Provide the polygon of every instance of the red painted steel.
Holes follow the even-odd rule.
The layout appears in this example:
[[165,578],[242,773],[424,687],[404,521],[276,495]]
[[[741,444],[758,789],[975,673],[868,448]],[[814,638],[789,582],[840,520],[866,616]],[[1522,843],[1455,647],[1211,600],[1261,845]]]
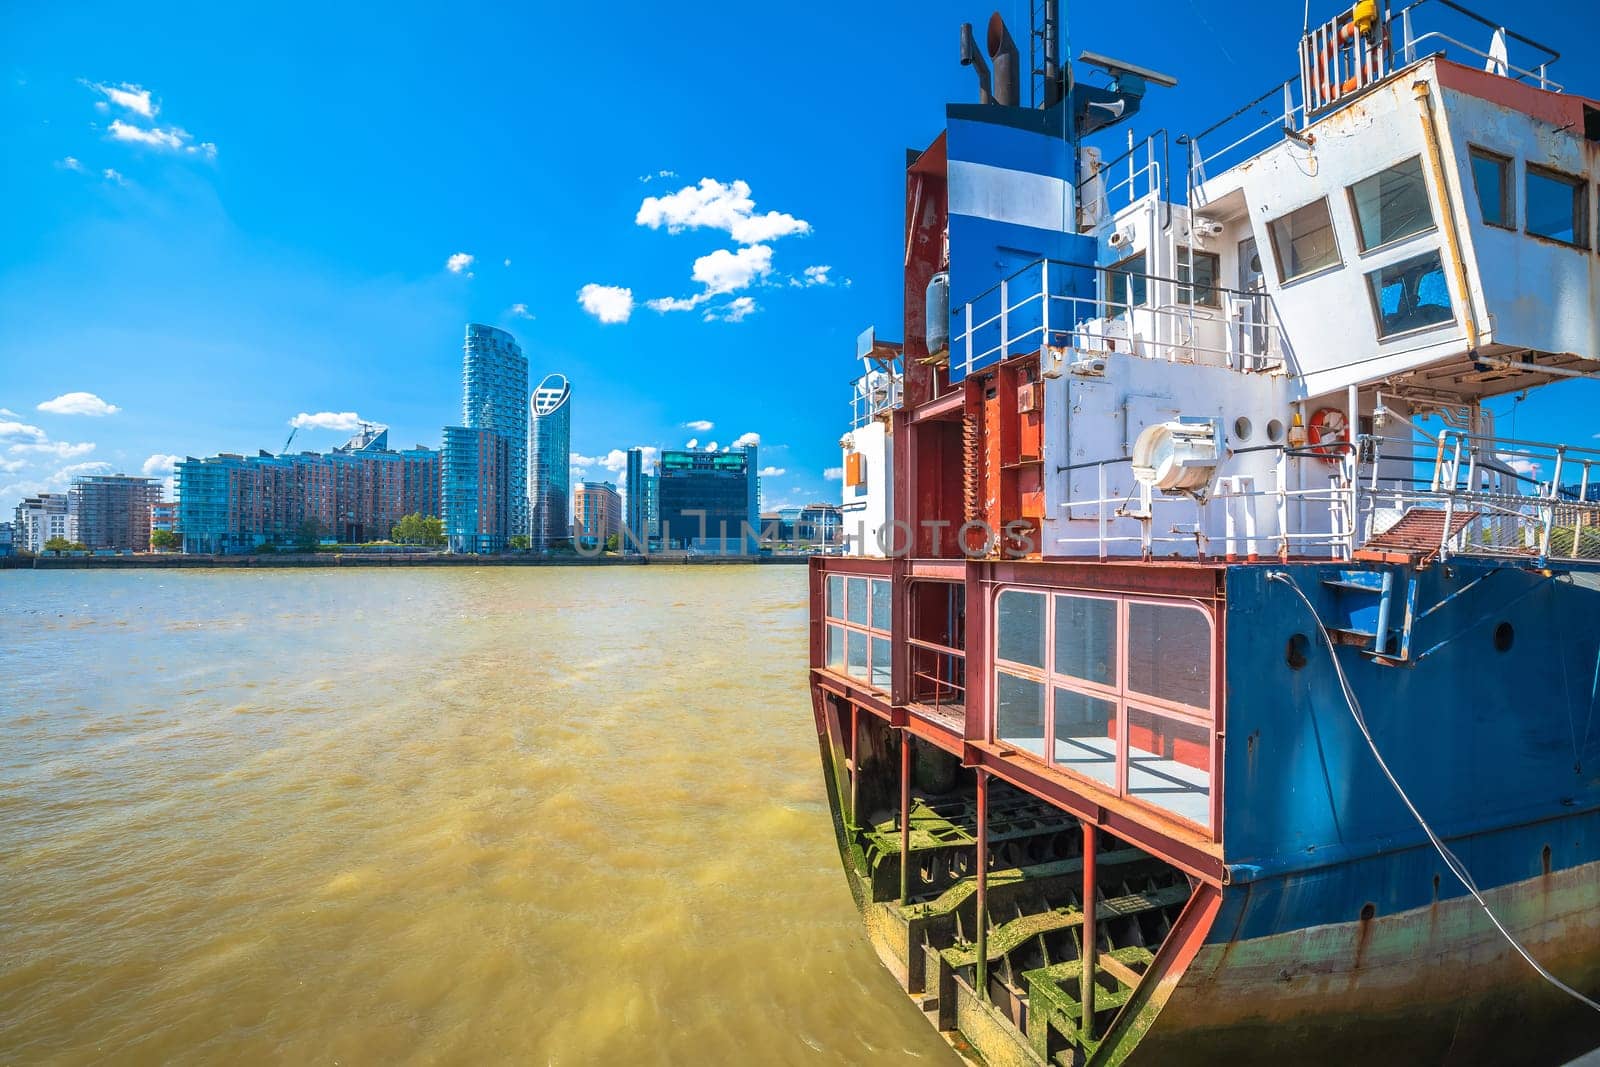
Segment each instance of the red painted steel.
[[1094,1036],[1094,1005],[1097,938],[1095,912],[1097,842],[1095,826],[1081,822],[1082,832],[1082,863],[1083,885],[1082,908],[1083,913],[1081,957],[1082,971],[1080,983],[1081,1031],[1086,1043],[1092,1041]]

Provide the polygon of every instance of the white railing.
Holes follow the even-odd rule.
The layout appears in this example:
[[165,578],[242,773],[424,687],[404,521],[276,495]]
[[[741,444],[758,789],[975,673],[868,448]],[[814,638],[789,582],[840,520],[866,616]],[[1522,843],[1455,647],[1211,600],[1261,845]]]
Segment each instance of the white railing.
[[[965,375],[1013,356],[1049,349],[1071,349],[1070,359],[1094,359],[1115,355],[1222,366],[1241,371],[1264,371],[1293,366],[1293,352],[1271,296],[1143,273],[1042,259],[1020,270],[965,305],[951,347],[951,366]],[[1082,285],[1089,278],[1099,295],[1085,296],[1063,292],[1073,284]],[[1121,301],[1108,296],[1119,285],[1128,296]],[[1144,289],[1143,300],[1133,299],[1140,286]]]
[[872,370],[852,381],[851,388],[851,429],[858,429],[866,425],[882,414],[900,406],[902,397],[903,377],[901,369],[897,365],[887,369]]
[[[1417,0],[1389,18],[1390,33],[1398,26],[1400,62],[1407,65],[1428,54],[1441,54],[1448,58],[1467,56],[1471,65],[1488,64],[1499,67],[1506,76],[1557,92],[1563,91],[1563,86],[1549,78],[1549,68],[1560,59],[1560,53],[1450,0]],[[1431,5],[1432,10],[1440,13],[1443,29],[1423,28],[1420,33],[1414,28],[1418,18],[1414,13]],[[1531,66],[1525,67],[1510,60],[1509,53],[1512,42],[1532,50]],[[1480,47],[1458,39],[1470,29],[1487,34],[1486,43]],[[1494,37],[1497,33],[1505,50],[1497,54]]]

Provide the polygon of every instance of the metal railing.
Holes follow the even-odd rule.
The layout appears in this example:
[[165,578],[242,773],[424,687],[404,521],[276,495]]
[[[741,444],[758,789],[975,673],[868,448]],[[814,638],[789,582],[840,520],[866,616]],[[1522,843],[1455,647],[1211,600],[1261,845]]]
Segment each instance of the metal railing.
[[898,365],[888,369],[871,370],[851,382],[851,429],[859,429],[884,413],[900,406],[903,386],[903,373]]
[[[1207,363],[1243,371],[1261,371],[1294,366],[1293,351],[1270,293],[1245,291],[1140,272],[1042,259],[1024,267],[962,306],[959,332],[951,339],[952,366],[969,374],[1014,355],[1036,352],[1046,347],[1074,349],[1074,360],[1120,355],[1177,362]],[[1090,277],[1099,293],[1087,297],[1063,290]],[[1126,298],[1114,299],[1110,294],[1120,287]]]
[[[1368,544],[1452,556],[1500,556],[1542,561],[1600,561],[1600,450],[1501,438],[1448,428],[1435,438],[1423,432],[1408,440],[1372,435],[1313,448],[1279,447],[1270,473],[1221,475],[1202,496],[1108,491],[1107,468],[1127,459],[1081,465],[1097,469],[1097,492],[1091,497],[1069,497],[1061,505],[1066,519],[1095,522],[1054,541],[1063,554],[1139,555],[1316,556],[1347,560]],[[1409,517],[1414,523],[1411,534],[1396,546],[1384,538]],[[1294,476],[1289,469],[1293,460],[1316,460]],[[1308,469],[1313,482],[1325,471],[1328,483],[1306,485]],[[1436,538],[1436,543],[1420,544],[1416,537]]]
[[[1401,9],[1384,15],[1371,43],[1357,33],[1349,35],[1350,11],[1311,31],[1301,40],[1299,74],[1273,86],[1200,134],[1176,139],[1187,148],[1189,204],[1199,206],[1194,191],[1204,186],[1208,172],[1227,169],[1292,135],[1361,94],[1362,90],[1430,54],[1500,70],[1506,77],[1560,93],[1564,88],[1548,74],[1561,55],[1557,51],[1450,0],[1417,0]],[[1512,44],[1531,51],[1531,58],[1519,62],[1509,58]],[[1463,39],[1471,30],[1485,35],[1485,44],[1476,46]],[[1497,55],[1495,33],[1506,50]]]

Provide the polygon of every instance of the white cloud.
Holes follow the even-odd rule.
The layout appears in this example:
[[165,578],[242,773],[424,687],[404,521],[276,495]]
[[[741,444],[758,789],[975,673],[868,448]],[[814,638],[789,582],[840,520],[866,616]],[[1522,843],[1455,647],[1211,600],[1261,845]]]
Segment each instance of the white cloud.
[[468,270],[475,260],[473,255],[463,252],[458,252],[449,256],[446,263],[446,269],[452,273],[460,274]]
[[103,172],[104,179],[118,185],[125,185],[124,176],[116,170],[111,168],[106,168]]
[[697,448],[699,443],[697,438],[691,438],[686,442],[684,447],[689,450],[693,450]]
[[735,253],[721,248],[695,260],[692,272],[693,280],[702,284],[708,294],[724,294],[746,288],[754,281],[771,273],[772,250],[769,246],[757,244],[738,249]]
[[638,177],[639,182],[646,183],[659,179],[667,179],[679,177],[677,172],[670,170],[663,169],[651,174],[645,174]]
[[503,266],[509,268],[512,264],[511,258],[505,258],[503,261]]
[[691,310],[709,298],[709,294],[699,294],[693,297],[685,298],[667,297],[651,299],[645,303],[648,308],[659,313]]
[[79,458],[93,452],[96,446],[93,442],[76,443],[39,441],[35,443],[12,444],[8,450],[15,455],[28,454],[53,456],[62,460]]
[[823,477],[830,480],[842,480],[844,476],[844,472],[842,467],[831,467],[824,470]]
[[803,272],[806,286],[813,286],[817,285],[826,286],[831,284],[828,275],[832,268],[828,265],[816,265],[806,267]]
[[715,441],[711,441],[706,445],[704,450],[707,452],[714,452],[719,451],[719,444]]
[[[25,460],[20,459],[14,460],[7,460],[0,456],[0,473],[11,474],[19,471],[29,463]],[[0,496],[0,500],[7,499]]]
[[682,425],[686,428],[699,433],[708,432],[714,428],[714,423],[709,420],[692,420]]
[[786,469],[775,466],[768,466],[760,469],[758,473],[762,477],[779,477],[786,474]]
[[759,445],[761,439],[759,434],[754,432],[748,432],[741,435],[733,441],[730,447],[735,448],[741,448]]
[[1507,457],[1501,456],[1500,460],[1517,473],[1525,477],[1536,479],[1540,473],[1540,464],[1527,458],[1519,457]]
[[739,322],[757,310],[758,306],[752,297],[742,296],[718,308],[708,309],[702,319],[708,322],[716,321]]
[[66,466],[57,470],[50,479],[52,487],[64,489],[68,487],[74,477],[85,475],[109,473],[113,470],[113,466],[110,462],[98,461],[91,461]]
[[160,108],[152,100],[150,91],[139,86],[126,83],[116,86],[94,83],[86,83],[95,91],[100,93],[117,106],[136,113],[146,118],[153,118]]
[[141,469],[144,476],[149,477],[166,477],[172,475],[177,464],[182,461],[184,457],[174,454],[153,454],[144,461]]
[[295,428],[329,430],[353,433],[360,428],[361,419],[356,411],[338,412],[324,411],[315,413],[300,412],[290,420],[289,425]]
[[76,157],[68,156],[58,162],[57,166],[64,169],[81,173],[84,169],[80,161]]
[[66,393],[36,405],[37,410],[55,415],[79,415],[97,417],[113,415],[121,410],[118,406],[108,403],[93,393],[79,391]]
[[726,184],[710,178],[702,178],[698,185],[689,185],[663,197],[646,197],[636,213],[636,224],[654,229],[665,227],[669,233],[678,233],[687,229],[706,228],[727,232],[738,243],[747,245],[810,232],[810,224],[787,213],[773,211],[757,216],[749,185],[740,179]]
[[113,139],[125,142],[143,144],[151,147],[174,150],[180,149],[192,138],[190,134],[176,126],[165,130],[159,127],[144,128],[134,126],[115,118],[108,129]]
[[588,283],[578,293],[578,300],[583,309],[604,324],[626,323],[631,316],[634,304],[632,288]]
[[217,146],[211,142],[203,142],[198,145],[188,147],[186,151],[191,154],[202,154],[209,160],[215,160],[217,156]]
[[519,302],[512,305],[508,312],[512,317],[523,319],[532,320],[536,317],[530,312],[527,304]]
[[[45,432],[39,427],[17,421],[0,421],[0,443],[8,443],[28,441],[41,442],[45,440],[46,436]],[[0,413],[13,415],[16,414],[0,408]]]

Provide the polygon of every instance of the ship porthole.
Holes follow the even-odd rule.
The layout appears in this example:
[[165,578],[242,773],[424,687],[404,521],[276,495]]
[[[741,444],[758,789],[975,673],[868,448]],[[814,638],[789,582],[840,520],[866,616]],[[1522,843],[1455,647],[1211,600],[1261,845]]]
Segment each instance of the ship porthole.
[[1267,437],[1270,442],[1274,444],[1280,443],[1284,437],[1284,425],[1279,419],[1273,419],[1268,422],[1266,430]]
[[1304,668],[1308,662],[1309,638],[1305,634],[1297,633],[1290,636],[1286,645],[1285,661],[1292,670],[1298,671]]
[[1234,435],[1237,440],[1242,441],[1248,441],[1252,431],[1252,424],[1248,418],[1241,416],[1236,419],[1234,425]]
[[1368,902],[1362,908],[1360,914],[1360,919],[1364,922],[1372,920],[1375,916],[1376,912],[1376,907],[1374,903]]
[[1503,653],[1508,652],[1513,646],[1515,634],[1513,626],[1509,622],[1503,621],[1495,627],[1493,639],[1495,649]]

